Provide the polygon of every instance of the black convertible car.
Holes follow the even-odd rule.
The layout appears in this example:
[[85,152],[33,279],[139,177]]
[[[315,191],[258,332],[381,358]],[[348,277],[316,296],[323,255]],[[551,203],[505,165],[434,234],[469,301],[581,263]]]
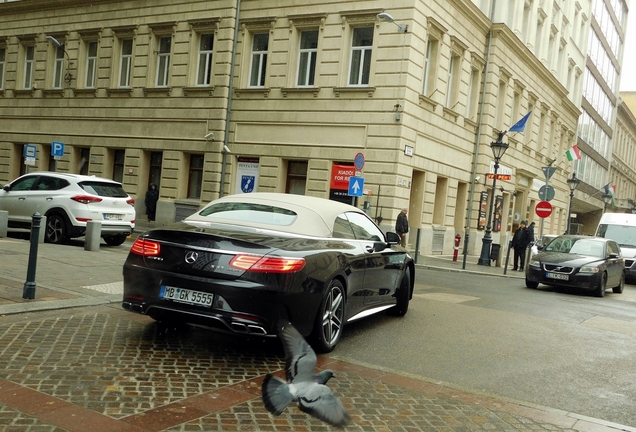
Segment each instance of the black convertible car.
[[155,319],[199,324],[240,334],[275,336],[278,320],[290,320],[304,336],[311,336],[316,351],[330,352],[339,340],[345,323],[388,309],[397,317],[406,314],[413,290],[415,265],[408,253],[399,246],[400,236],[390,232],[386,234],[361,210],[349,205],[316,197],[270,193],[253,193],[228,196],[212,202],[197,213],[170,227],[152,230],[138,237],[131,249],[123,268],[124,289],[123,306],[127,310],[147,315]]
[[603,297],[608,286],[612,288],[614,293],[622,293],[625,285],[624,264],[619,245],[612,240],[596,237],[572,235],[563,235],[555,238],[539,253],[531,257],[526,270],[526,286],[530,288],[537,288],[540,283],[555,286],[561,286],[584,289],[599,297]]

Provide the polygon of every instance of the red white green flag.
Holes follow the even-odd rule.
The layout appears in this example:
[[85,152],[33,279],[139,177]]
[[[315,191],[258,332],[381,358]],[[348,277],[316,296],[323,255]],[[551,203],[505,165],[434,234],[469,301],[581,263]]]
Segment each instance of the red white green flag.
[[581,155],[579,150],[578,145],[574,145],[570,150],[566,151],[566,156],[568,160],[568,161],[579,160],[581,159]]

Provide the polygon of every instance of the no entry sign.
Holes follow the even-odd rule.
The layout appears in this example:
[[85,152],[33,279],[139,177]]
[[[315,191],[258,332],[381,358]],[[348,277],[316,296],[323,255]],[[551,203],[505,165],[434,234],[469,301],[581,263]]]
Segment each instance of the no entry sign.
[[552,205],[547,201],[540,201],[536,206],[535,211],[536,215],[541,218],[546,218],[550,216],[552,212]]

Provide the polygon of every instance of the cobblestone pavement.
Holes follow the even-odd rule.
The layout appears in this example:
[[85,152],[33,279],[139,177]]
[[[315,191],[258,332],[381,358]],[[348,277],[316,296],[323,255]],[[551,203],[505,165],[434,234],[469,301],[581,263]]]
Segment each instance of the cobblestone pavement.
[[[284,359],[278,342],[229,337],[193,326],[165,327],[147,318],[123,311],[116,305],[110,305],[4,316],[0,320],[0,432],[43,432],[244,431],[322,431],[337,430],[292,407],[276,418],[266,411],[260,397],[260,383],[267,372],[283,376]],[[353,420],[347,431],[600,431],[626,430],[567,413],[453,389],[419,379],[340,361],[328,355],[319,357],[319,367],[335,369],[336,373],[329,385],[341,399]]]

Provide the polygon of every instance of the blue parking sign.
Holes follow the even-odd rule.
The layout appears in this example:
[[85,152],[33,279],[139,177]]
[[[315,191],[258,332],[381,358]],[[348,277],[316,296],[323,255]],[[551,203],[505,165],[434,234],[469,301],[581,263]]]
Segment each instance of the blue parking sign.
[[64,143],[62,142],[52,142],[51,149],[51,155],[53,156],[62,157],[64,154]]
[[27,158],[31,158],[35,159],[36,157],[37,149],[36,145],[30,144],[26,144],[24,147],[24,157]]

